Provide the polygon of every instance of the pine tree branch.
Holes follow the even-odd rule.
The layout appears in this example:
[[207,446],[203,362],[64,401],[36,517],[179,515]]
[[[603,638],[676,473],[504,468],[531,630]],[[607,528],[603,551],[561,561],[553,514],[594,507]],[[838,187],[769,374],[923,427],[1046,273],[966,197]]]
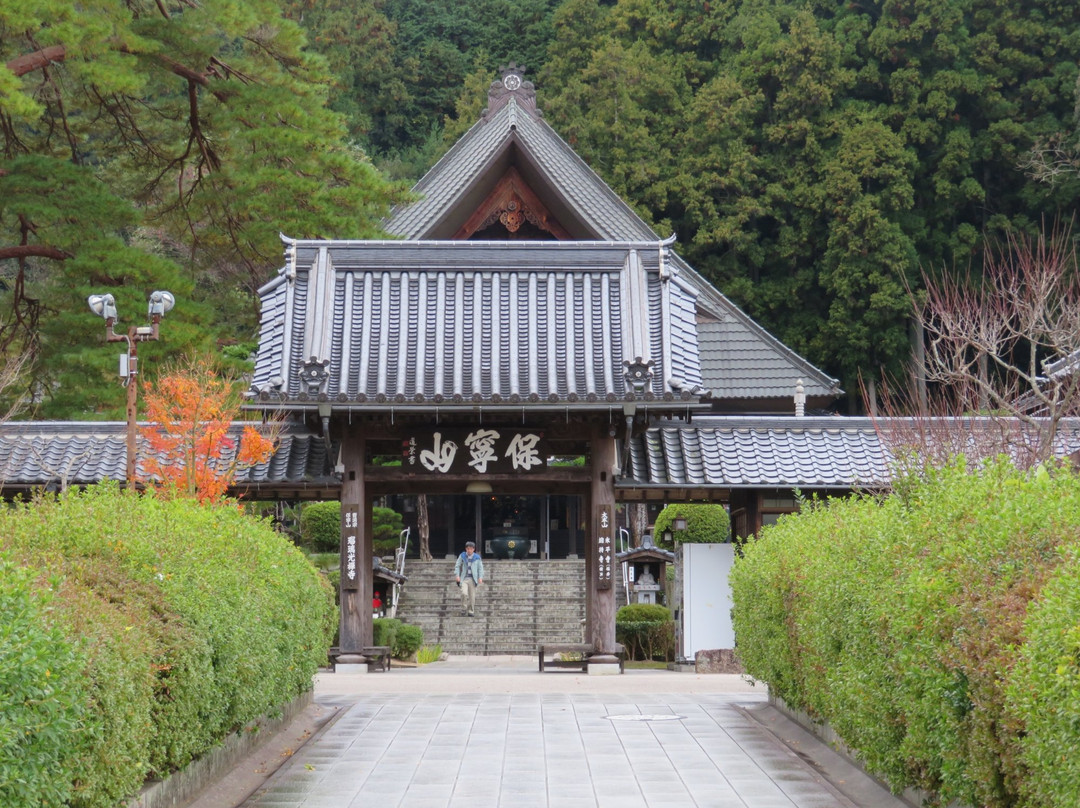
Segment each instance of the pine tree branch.
[[6,67],[17,76],[22,76],[34,71],[39,70],[51,64],[64,61],[66,57],[66,48],[62,45],[54,45],[32,53],[24,54],[7,62]]
[[66,260],[74,255],[58,248],[34,244],[26,244],[4,247],[0,247],[0,260],[17,259],[36,257],[47,258],[55,260]]

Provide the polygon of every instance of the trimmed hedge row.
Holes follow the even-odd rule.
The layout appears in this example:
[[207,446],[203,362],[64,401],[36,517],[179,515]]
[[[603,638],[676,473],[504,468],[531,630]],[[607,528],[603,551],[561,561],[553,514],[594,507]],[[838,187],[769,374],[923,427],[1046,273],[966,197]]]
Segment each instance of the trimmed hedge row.
[[790,704],[828,722],[869,767],[897,789],[916,785],[942,800],[995,808],[1073,806],[1080,791],[1080,594],[1080,477],[1067,470],[1021,472],[1002,462],[973,474],[959,461],[951,467],[900,483],[892,496],[829,501],[782,520],[747,545],[731,576],[738,652],[749,674],[764,681]]
[[[34,581],[34,599],[52,588],[53,601],[36,630],[61,634],[43,647],[45,667],[66,673],[54,686],[57,704],[72,703],[55,721],[41,722],[14,747],[19,767],[34,774],[33,791],[20,796],[0,774],[0,804],[7,806],[70,805],[79,808],[111,808],[136,793],[148,777],[167,775],[208,751],[225,737],[311,688],[314,671],[325,659],[336,621],[331,588],[300,552],[262,520],[252,519],[233,506],[205,507],[194,502],[125,494],[111,484],[0,510],[0,546]],[[48,755],[34,750],[39,737],[59,732],[64,738],[64,766],[54,765]]]
[[665,606],[658,604],[627,604],[619,609],[616,616],[616,641],[625,647],[628,660],[644,660],[673,661],[675,652],[675,627],[671,611]]

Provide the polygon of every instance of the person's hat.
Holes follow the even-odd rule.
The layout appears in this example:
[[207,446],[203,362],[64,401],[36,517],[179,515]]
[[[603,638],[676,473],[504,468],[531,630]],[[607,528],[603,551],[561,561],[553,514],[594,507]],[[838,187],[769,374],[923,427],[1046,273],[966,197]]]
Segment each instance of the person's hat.
[[471,541],[467,541],[465,545],[467,547],[474,547],[475,549],[475,543]]

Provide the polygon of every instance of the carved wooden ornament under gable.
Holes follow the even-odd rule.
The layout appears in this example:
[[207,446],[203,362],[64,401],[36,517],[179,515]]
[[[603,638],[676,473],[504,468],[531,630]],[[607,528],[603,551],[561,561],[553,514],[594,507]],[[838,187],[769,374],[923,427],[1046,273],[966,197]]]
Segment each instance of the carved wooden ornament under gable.
[[493,190],[455,235],[454,239],[466,239],[499,221],[509,233],[516,233],[525,221],[543,231],[553,234],[554,238],[565,240],[571,237],[550,213],[547,208],[525,182],[515,168],[511,167],[499,181]]

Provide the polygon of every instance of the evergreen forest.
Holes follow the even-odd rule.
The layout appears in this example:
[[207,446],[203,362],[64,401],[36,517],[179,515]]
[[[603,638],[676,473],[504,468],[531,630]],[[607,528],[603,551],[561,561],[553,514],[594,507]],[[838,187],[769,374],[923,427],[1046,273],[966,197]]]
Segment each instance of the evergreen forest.
[[258,323],[256,291],[282,263],[279,233],[301,238],[359,238],[380,236],[379,222],[452,142],[477,120],[501,65],[525,65],[546,119],[660,234],[677,233],[679,253],[767,329],[854,392],[862,378],[903,377],[911,354],[909,293],[927,272],[979,277],[985,252],[1017,232],[1033,236],[1073,217],[1080,193],[1080,4],[1070,0],[204,0],[0,0],[0,350],[8,362],[22,360],[19,378],[3,395],[27,397],[20,418],[117,419],[124,404],[102,324],[85,306],[88,294],[114,294],[122,327],[142,322],[149,292],[167,288],[178,302],[161,327],[163,340],[140,347],[148,375],[166,359],[209,350],[242,368],[254,347]]

